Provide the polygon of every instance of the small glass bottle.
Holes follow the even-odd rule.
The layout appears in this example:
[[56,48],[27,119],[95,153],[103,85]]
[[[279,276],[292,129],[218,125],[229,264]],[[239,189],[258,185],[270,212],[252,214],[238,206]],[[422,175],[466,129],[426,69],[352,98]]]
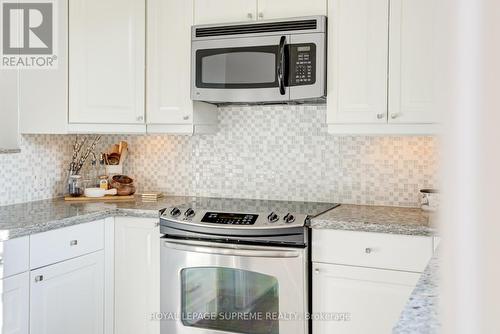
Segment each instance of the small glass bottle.
[[105,175],[103,175],[98,178],[100,179],[99,186],[101,189],[108,190],[109,187],[108,182],[108,177]]
[[100,187],[99,172],[99,168],[97,165],[97,161],[92,159],[88,177],[89,181],[88,186],[91,188],[97,187],[98,188]]

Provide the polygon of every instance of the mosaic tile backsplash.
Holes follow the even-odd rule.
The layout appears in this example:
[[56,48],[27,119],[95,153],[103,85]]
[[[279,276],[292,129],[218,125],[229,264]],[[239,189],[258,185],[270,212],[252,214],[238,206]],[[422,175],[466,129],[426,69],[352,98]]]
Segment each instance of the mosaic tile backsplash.
[[[187,195],[287,200],[324,201],[359,204],[417,207],[419,199],[419,188],[437,187],[438,151],[438,142],[434,137],[334,136],[327,134],[325,106],[261,106],[243,107],[233,106],[219,109],[219,131],[213,135],[177,136],[166,135],[148,136],[103,136],[99,148],[102,149],[121,139],[128,140],[130,148],[130,154],[124,171],[135,179],[140,190],[160,190],[172,195]],[[24,135],[21,142],[21,154],[0,155],[0,205],[61,196],[66,189],[66,177],[74,136],[56,135]]]

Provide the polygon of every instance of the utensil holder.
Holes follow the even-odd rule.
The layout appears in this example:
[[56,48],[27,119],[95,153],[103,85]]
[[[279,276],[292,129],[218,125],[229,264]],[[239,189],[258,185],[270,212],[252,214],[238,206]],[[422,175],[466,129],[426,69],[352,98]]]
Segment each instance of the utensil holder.
[[121,165],[106,165],[105,167],[106,175],[111,178],[112,176],[117,175],[122,175],[123,173],[123,165],[119,164]]

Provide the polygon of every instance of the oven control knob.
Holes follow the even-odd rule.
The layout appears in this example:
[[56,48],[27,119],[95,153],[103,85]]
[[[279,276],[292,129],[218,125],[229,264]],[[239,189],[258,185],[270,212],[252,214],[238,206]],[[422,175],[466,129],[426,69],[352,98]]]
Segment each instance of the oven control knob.
[[279,216],[276,213],[272,212],[268,215],[268,220],[270,223],[274,223],[278,221],[279,220]]
[[284,222],[289,224],[294,222],[295,221],[295,217],[292,214],[288,213],[284,218]]
[[170,211],[170,215],[175,218],[176,217],[178,217],[181,213],[180,209],[179,209],[176,207],[175,207]]
[[191,208],[189,208],[189,210],[188,208],[184,214],[185,217],[187,218],[191,218],[195,216],[195,211]]

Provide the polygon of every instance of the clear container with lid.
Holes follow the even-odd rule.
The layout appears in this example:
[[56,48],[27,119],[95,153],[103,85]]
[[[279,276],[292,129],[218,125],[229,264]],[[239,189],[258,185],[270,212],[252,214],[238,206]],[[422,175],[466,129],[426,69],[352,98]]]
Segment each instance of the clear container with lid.
[[79,197],[83,195],[84,193],[84,187],[82,177],[81,175],[71,175],[69,176],[68,187],[69,195],[73,197]]

